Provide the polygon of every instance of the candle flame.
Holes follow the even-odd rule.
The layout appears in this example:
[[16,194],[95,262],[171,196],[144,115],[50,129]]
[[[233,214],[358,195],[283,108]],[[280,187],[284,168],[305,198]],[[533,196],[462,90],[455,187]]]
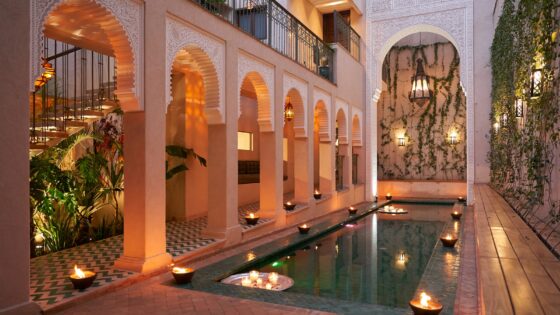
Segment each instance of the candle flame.
[[315,190],[315,194],[319,194],[319,192],[316,188]]
[[447,234],[445,238],[449,240],[453,239],[452,238],[451,234]]
[[251,218],[255,218],[255,217],[254,213],[249,213],[249,217]]
[[84,272],[79,268],[78,268],[76,264],[74,267],[74,274],[75,274],[77,278],[82,279],[86,277]]
[[178,274],[182,274],[187,273],[193,270],[190,268],[174,267],[173,266],[172,272]]
[[420,295],[420,304],[424,307],[428,307],[429,305],[429,303],[428,303],[431,299],[431,297],[427,294],[424,292],[423,291]]
[[287,203],[287,205],[291,205],[292,204],[289,200]]
[[303,223],[302,228],[307,228],[308,227],[307,224],[304,224]]
[[386,197],[387,196],[390,197],[391,195],[391,193],[387,193]]
[[458,211],[456,211],[452,212],[456,215],[458,214]]

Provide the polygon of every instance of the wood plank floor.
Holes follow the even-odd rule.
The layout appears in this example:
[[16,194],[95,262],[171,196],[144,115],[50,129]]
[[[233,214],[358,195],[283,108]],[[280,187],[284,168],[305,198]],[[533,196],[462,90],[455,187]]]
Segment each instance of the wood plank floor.
[[475,202],[474,207],[478,265],[479,290],[482,302],[482,313],[490,315],[497,314],[560,314],[560,261],[551,253],[534,233],[500,196],[490,186],[482,185],[475,185]]

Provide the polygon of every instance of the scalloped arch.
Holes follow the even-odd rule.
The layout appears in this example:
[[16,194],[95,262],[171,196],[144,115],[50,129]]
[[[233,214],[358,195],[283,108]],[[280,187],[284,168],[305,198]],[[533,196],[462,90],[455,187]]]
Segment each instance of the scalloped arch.
[[316,104],[315,109],[315,119],[317,120],[319,131],[319,142],[331,142],[329,130],[329,115],[327,107],[323,100],[319,100]]
[[34,0],[31,4],[31,24],[32,22],[30,88],[32,90],[34,79],[40,74],[41,60],[40,55],[47,18],[57,14],[64,16],[64,11],[72,6],[80,5],[80,12],[88,12],[83,15],[73,14],[72,18],[81,19],[86,23],[92,23],[101,28],[106,35],[116,60],[117,70],[117,88],[115,93],[118,97],[121,107],[126,111],[137,111],[143,109],[139,100],[139,85],[141,74],[139,65],[141,57],[140,41],[141,17],[141,6],[133,1],[105,0]]
[[[238,60],[238,89],[240,92],[245,80],[249,80],[255,89],[257,97],[258,111],[258,122],[261,133],[262,132],[274,131],[274,112],[271,100],[274,100],[274,69],[254,59],[249,57],[244,54],[240,54]],[[241,103],[239,98],[238,107],[238,116],[241,116]]]
[[166,17],[166,80],[167,84],[166,99],[166,109],[171,101],[171,72],[177,57],[186,54],[185,63],[195,67],[202,75],[204,83],[205,93],[205,113],[208,124],[221,124],[225,123],[225,72],[224,64],[225,60],[225,47],[224,43],[200,32],[182,22],[170,17]]

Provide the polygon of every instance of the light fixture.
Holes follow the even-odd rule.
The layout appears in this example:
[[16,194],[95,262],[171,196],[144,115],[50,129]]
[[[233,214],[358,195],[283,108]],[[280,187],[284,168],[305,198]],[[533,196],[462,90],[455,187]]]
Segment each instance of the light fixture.
[[404,135],[397,137],[397,145],[402,147],[406,145],[406,140],[404,136]]
[[285,121],[290,121],[294,118],[295,114],[293,106],[290,101],[290,99],[288,96],[288,100],[286,104],[285,103],[284,114]]
[[429,77],[425,74],[423,66],[423,60],[418,58],[417,63],[417,67],[415,75],[411,79],[412,83],[412,87],[409,93],[409,100],[421,106],[422,106],[428,103],[433,95],[433,92],[429,88]]
[[503,113],[505,114],[502,114],[500,118],[501,118],[501,126],[505,127],[506,126],[508,121],[508,117],[507,113]]
[[56,73],[54,68],[53,68],[51,63],[45,61],[43,64],[43,67],[45,70],[43,74],[44,77],[48,80],[55,76]]
[[541,95],[542,91],[542,69],[538,68],[536,68],[532,70],[531,77],[531,84],[530,93],[531,97],[537,97]]
[[498,132],[500,127],[500,126],[499,122],[495,122],[493,125],[495,132]]
[[458,142],[458,134],[456,130],[452,130],[449,134],[449,139],[448,139],[450,144],[453,145],[457,144]]
[[518,118],[520,118],[524,117],[524,110],[525,104],[526,102],[521,99],[516,99],[514,108],[515,112],[515,116]]

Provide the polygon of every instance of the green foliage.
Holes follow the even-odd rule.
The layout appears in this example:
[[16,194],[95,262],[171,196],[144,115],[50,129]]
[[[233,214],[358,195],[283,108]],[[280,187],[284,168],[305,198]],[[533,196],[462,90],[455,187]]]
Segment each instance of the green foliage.
[[[465,129],[466,104],[459,78],[459,57],[456,50],[452,49],[453,53],[451,61],[443,62],[447,56],[440,56],[442,50],[453,45],[449,43],[436,43],[429,45],[407,46],[393,47],[385,59],[384,70],[388,91],[382,102],[383,113],[379,119],[380,133],[378,160],[378,173],[382,179],[465,179],[466,170]],[[430,68],[440,70],[444,74],[440,77],[430,76],[430,85],[433,90],[434,94],[429,103],[423,107],[419,107],[408,100],[408,94],[399,94],[399,84],[405,84],[407,92],[410,87],[410,78],[400,79],[398,75],[403,57],[408,61],[404,68],[416,69],[416,59],[423,59],[427,72],[431,73]],[[392,135],[399,129],[403,130],[408,143],[405,147],[396,148],[396,140]],[[447,138],[450,129],[456,129],[462,136],[461,142],[455,145],[449,145]],[[433,50],[433,62],[428,62],[426,51]],[[397,161],[390,160],[395,156],[401,159]]]
[[188,170],[187,163],[190,159],[197,160],[200,164],[202,166],[206,167],[206,159],[198,154],[191,148],[186,148],[182,146],[176,145],[166,145],[166,152],[169,157],[173,157],[182,161],[178,164],[170,168],[169,165],[169,160],[166,160],[165,168],[166,170],[166,179],[169,180],[174,176],[184,171]]
[[[554,233],[559,217],[559,201],[554,199],[552,177],[559,166],[554,164],[560,141],[558,95],[558,74],[556,70],[558,59],[558,44],[556,40],[558,21],[555,17],[556,0],[521,0],[517,6],[513,0],[505,0],[503,8],[503,12],[499,20],[491,49],[492,83],[492,107],[490,119],[492,125],[499,124],[499,129],[491,129],[490,136],[491,149],[488,156],[491,169],[491,183],[520,214],[524,219],[546,238]],[[531,97],[531,69],[543,67],[543,91],[539,97]],[[516,118],[514,105],[517,98],[526,101],[524,117]]]

